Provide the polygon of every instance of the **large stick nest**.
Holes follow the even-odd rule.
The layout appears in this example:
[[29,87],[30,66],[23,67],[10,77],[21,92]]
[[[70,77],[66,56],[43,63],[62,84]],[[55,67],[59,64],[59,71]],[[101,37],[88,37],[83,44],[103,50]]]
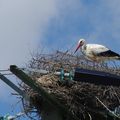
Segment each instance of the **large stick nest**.
[[[120,91],[119,87],[110,86],[98,85],[88,83],[78,82],[76,81],[71,84],[65,83],[67,84],[61,84],[61,82],[59,82],[60,78],[59,77],[54,75],[53,73],[60,70],[60,68],[62,68],[67,72],[74,69],[74,68],[79,67],[84,68],[91,69],[95,70],[96,69],[100,71],[105,71],[119,75],[119,71],[118,68],[113,67],[113,68],[110,67],[106,64],[101,64],[98,66],[91,66],[94,64],[90,62],[85,60],[82,56],[74,56],[70,54],[57,51],[53,54],[38,54],[32,57],[32,58],[28,66],[29,68],[40,69],[38,70],[43,69],[49,71],[50,73],[46,75],[43,75],[37,72],[31,73],[30,74],[32,78],[36,79],[37,84],[43,87],[49,94],[54,96],[58,101],[59,102],[66,107],[67,107],[72,114],[80,119],[87,119],[87,117],[91,118],[96,119],[96,117],[94,113],[96,113],[100,111],[104,111],[106,110],[105,106],[109,109],[113,111],[115,108],[119,106],[120,102]],[[22,86],[24,89],[31,97],[32,98],[28,106],[28,102],[25,102],[24,104],[26,108],[24,109],[27,109],[27,107],[32,107],[36,108],[38,116],[39,115],[41,115],[44,110],[44,101],[41,96],[40,96],[29,88],[23,85]],[[103,103],[104,105],[100,104]]]

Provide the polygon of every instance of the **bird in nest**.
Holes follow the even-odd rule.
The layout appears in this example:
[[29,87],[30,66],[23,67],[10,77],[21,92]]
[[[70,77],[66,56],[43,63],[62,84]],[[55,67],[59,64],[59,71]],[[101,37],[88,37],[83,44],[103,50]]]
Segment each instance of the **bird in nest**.
[[82,53],[85,57],[86,59],[91,61],[99,63],[99,62],[103,62],[109,60],[120,60],[120,55],[117,53],[111,50],[105,46],[98,44],[86,44],[86,43],[85,39],[81,39],[78,41],[78,45],[74,53],[75,53],[80,49]]

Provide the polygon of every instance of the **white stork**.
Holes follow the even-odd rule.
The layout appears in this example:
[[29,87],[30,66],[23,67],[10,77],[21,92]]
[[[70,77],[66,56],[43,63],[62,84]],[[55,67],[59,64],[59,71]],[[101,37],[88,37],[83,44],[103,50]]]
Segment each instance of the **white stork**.
[[84,58],[86,58],[91,61],[98,62],[102,62],[108,60],[120,60],[120,55],[112,51],[106,47],[102,45],[96,44],[86,44],[85,39],[80,39],[78,43],[78,45],[74,53],[76,53],[78,49],[81,49],[82,54],[86,57]]

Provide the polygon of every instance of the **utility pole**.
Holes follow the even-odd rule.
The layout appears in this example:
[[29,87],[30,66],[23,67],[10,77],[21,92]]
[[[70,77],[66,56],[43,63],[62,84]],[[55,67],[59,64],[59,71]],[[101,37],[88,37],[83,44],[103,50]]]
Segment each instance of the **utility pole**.
[[14,74],[26,84],[32,89],[38,93],[38,94],[44,98],[44,100],[50,104],[55,108],[56,108],[56,110],[63,116],[61,117],[66,117],[64,116],[68,115],[70,119],[68,120],[79,120],[77,117],[73,116],[71,112],[69,112],[68,108],[67,108],[58,102],[54,97],[54,96],[51,95],[40,86],[37,86],[39,85],[35,82],[37,81],[31,78],[31,77],[26,74],[16,66],[15,65],[11,65],[10,67],[10,71]]

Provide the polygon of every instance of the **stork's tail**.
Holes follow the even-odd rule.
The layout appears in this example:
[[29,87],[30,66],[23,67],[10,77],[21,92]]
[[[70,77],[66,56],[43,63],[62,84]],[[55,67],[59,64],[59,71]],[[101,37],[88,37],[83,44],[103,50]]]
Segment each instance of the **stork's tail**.
[[117,58],[117,60],[120,60],[120,54]]
[[120,60],[120,56],[119,55],[118,60]]

